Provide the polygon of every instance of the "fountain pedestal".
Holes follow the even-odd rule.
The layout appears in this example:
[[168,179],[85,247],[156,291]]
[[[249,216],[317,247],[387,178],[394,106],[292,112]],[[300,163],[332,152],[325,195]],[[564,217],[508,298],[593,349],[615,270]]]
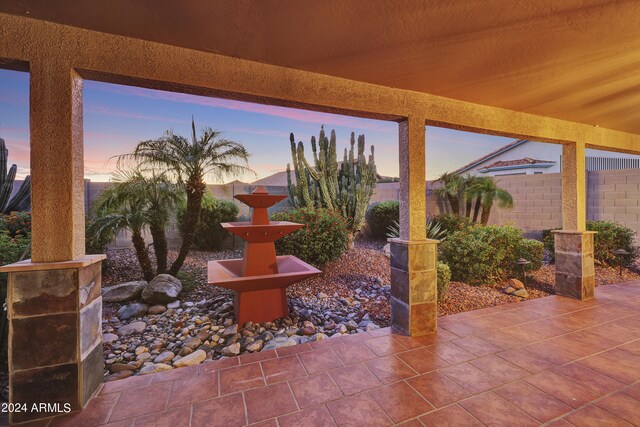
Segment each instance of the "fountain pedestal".
[[208,262],[208,283],[235,290],[235,314],[237,323],[242,325],[248,321],[257,322],[266,322],[289,315],[286,294],[286,287],[303,279],[322,273],[317,269],[292,255],[276,256],[274,241],[302,228],[303,224],[281,221],[269,222],[267,208],[286,198],[286,195],[271,195],[263,187],[259,187],[250,194],[236,195],[235,198],[253,208],[252,222],[242,222],[222,223],[221,226],[228,231],[246,241],[243,259],[236,259],[212,261]]

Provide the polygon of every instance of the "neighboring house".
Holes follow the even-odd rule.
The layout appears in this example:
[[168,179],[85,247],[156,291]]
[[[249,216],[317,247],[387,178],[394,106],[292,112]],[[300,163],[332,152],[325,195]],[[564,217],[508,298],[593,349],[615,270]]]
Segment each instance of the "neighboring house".
[[[543,143],[526,140],[516,140],[458,169],[453,173],[483,176],[518,175],[550,173],[559,173],[561,169],[562,146],[558,144]],[[588,171],[640,168],[640,156],[593,150],[587,150],[586,167]]]

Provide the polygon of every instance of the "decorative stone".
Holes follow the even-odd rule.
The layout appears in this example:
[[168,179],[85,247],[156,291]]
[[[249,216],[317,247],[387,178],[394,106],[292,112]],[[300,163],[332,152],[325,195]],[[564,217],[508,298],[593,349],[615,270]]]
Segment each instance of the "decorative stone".
[[139,373],[141,375],[151,374],[154,373],[161,372],[173,369],[172,366],[162,363],[159,363],[155,364],[150,364],[143,367],[141,369]]
[[154,363],[166,363],[172,361],[175,356],[175,354],[171,351],[166,351],[159,354],[159,355],[154,358]]
[[110,343],[119,339],[118,335],[111,333],[105,333],[107,334],[103,334],[103,342],[106,343]]
[[113,373],[115,373],[123,371],[135,371],[136,367],[132,365],[121,363],[113,363],[109,368],[109,370]]
[[180,307],[180,301],[178,300],[171,302],[167,304],[167,308],[170,309],[176,309]]
[[240,353],[241,348],[240,343],[235,342],[237,343],[235,343],[223,348],[221,352],[222,355],[227,357],[236,356]]
[[181,367],[197,365],[206,359],[207,355],[203,350],[198,350],[186,356],[185,356],[179,360],[174,362],[173,365],[178,368]]
[[516,290],[521,289],[525,289],[525,285],[519,280],[514,278],[508,280],[508,285]]
[[279,338],[275,338],[269,341],[263,346],[262,351],[266,351],[283,347],[287,347],[299,344],[294,338],[290,337],[281,337]]
[[176,278],[167,274],[160,274],[153,279],[142,291],[142,299],[146,302],[152,304],[164,304],[169,303],[177,299],[178,294],[181,292],[182,288],[181,282]]
[[192,349],[195,349],[199,347],[202,343],[202,342],[199,338],[195,337],[190,337],[184,342],[183,347],[188,347]]
[[384,245],[383,249],[384,255],[388,258],[392,257],[391,256],[391,254],[390,243],[388,243]]
[[136,318],[143,317],[147,313],[148,307],[147,305],[139,303],[131,303],[133,304],[126,305],[120,308],[117,313],[118,318],[122,320],[127,320],[132,318]]
[[237,324],[233,324],[233,325],[227,327],[224,331],[222,335],[224,336],[222,337],[228,337],[234,335],[238,333],[238,326]]
[[518,289],[513,292],[513,295],[523,298],[527,298],[529,295],[527,290],[525,289]]
[[143,289],[147,285],[147,281],[135,281],[102,288],[102,296],[104,302],[123,302],[133,300],[139,298]]
[[246,345],[245,349],[250,352],[257,352],[261,350],[264,344],[263,340],[258,339]]
[[148,309],[148,314],[155,315],[164,313],[167,309],[167,307],[163,305],[159,304],[153,306]]
[[140,333],[144,331],[146,327],[146,323],[141,321],[137,321],[123,326],[118,329],[117,334],[122,337],[128,335],[135,333]]

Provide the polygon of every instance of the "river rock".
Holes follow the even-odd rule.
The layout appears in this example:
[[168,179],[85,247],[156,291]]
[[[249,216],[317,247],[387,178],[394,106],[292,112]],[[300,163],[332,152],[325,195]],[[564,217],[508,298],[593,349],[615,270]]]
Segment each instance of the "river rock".
[[107,334],[103,334],[103,342],[106,343],[110,343],[119,339],[118,335],[111,333],[105,333]]
[[123,336],[129,335],[135,333],[140,333],[144,331],[146,327],[146,323],[141,321],[137,321],[139,322],[133,322],[129,324],[125,325],[121,327],[117,330],[118,335],[122,337]]
[[516,290],[521,289],[525,289],[524,283],[519,280],[514,278],[508,280],[508,285]]
[[145,286],[141,294],[144,301],[150,304],[166,304],[176,300],[182,289],[181,282],[176,278],[167,274],[160,274]]
[[171,361],[175,357],[175,353],[171,351],[164,351],[154,358],[154,363],[167,363]]
[[113,373],[117,373],[123,371],[135,371],[136,367],[133,365],[131,365],[123,363],[113,363],[109,368],[109,370]]
[[262,351],[266,351],[283,347],[287,347],[299,344],[293,337],[279,337],[273,339],[269,341],[263,346]]
[[250,352],[257,352],[261,350],[264,344],[264,340],[258,339],[246,345],[245,349]]
[[172,366],[162,363],[157,363],[155,364],[149,364],[142,367],[139,372],[140,375],[152,374],[153,373],[161,372],[173,369]]
[[133,281],[103,288],[102,292],[103,302],[123,302],[133,300],[139,298],[143,289],[147,285],[147,281]]
[[223,348],[221,351],[222,355],[227,357],[236,356],[240,353],[241,348],[240,343],[237,342],[235,343]]
[[179,360],[174,362],[173,365],[178,368],[181,367],[197,365],[206,359],[207,355],[203,350],[197,350],[190,354],[183,357]]
[[123,306],[118,310],[117,315],[120,320],[127,320],[132,318],[136,318],[144,316],[147,313],[148,307],[147,305],[139,303],[134,303]]
[[155,315],[164,313],[167,309],[167,307],[163,305],[159,304],[151,306],[148,310],[148,314]]

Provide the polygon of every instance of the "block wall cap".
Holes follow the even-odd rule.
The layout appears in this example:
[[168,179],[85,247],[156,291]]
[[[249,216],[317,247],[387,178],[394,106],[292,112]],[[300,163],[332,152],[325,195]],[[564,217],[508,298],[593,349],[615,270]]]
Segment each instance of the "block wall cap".
[[107,258],[105,254],[98,254],[96,255],[89,255],[73,260],[65,261],[43,262],[33,262],[29,259],[0,267],[0,273],[5,273],[31,271],[53,270],[62,269],[72,269],[83,268],[102,261]]

